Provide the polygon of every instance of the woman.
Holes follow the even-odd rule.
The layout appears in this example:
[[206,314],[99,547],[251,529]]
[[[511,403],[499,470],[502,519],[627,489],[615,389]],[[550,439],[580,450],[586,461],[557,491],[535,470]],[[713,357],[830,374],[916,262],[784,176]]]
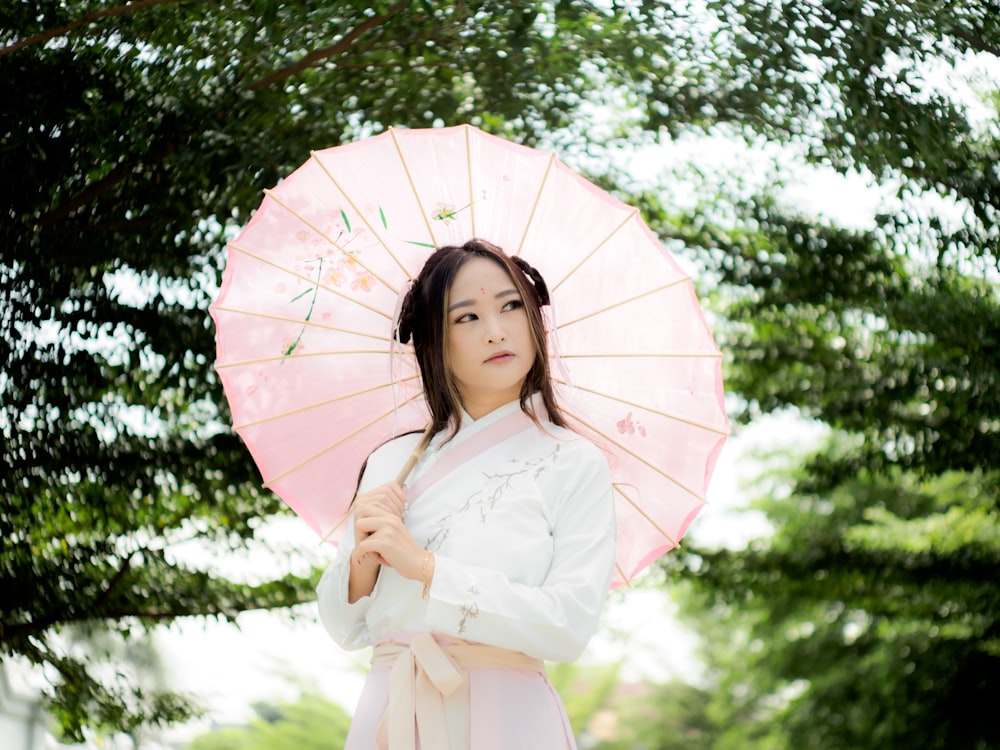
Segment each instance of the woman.
[[563,706],[545,675],[542,660],[568,661],[578,658],[596,628],[613,570],[615,527],[610,471],[599,449],[566,427],[550,382],[541,307],[549,302],[547,287],[536,269],[485,241],[473,240],[462,246],[441,247],[431,255],[404,299],[395,333],[401,343],[413,342],[431,415],[430,440],[403,487],[393,479],[422,439],[414,434],[399,437],[374,450],[365,465],[353,507],[352,524],[318,587],[320,617],[333,638],[347,650],[374,645],[372,666],[345,746],[349,749],[429,750],[552,749],[576,747]]

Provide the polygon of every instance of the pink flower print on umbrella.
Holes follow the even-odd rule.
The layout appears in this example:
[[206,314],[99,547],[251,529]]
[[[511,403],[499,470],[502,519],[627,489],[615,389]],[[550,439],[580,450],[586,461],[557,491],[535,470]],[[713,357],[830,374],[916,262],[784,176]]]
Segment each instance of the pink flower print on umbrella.
[[346,281],[346,275],[343,269],[343,265],[342,263],[328,269],[328,270],[323,278],[324,283],[329,286],[336,287],[341,287]]
[[633,420],[632,414],[631,410],[623,419],[617,422],[617,429],[620,434],[635,434],[637,431],[641,437],[646,437],[646,428],[639,423],[638,420]]
[[372,291],[375,283],[374,277],[367,273],[363,273],[358,276],[352,281],[351,286],[352,289],[368,292]]

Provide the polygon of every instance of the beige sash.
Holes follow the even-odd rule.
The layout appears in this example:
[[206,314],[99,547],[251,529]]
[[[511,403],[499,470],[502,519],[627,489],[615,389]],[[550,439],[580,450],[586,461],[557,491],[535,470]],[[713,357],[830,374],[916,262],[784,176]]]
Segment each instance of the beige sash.
[[466,684],[465,670],[472,668],[507,668],[544,673],[544,662],[519,652],[482,644],[459,641],[441,645],[428,632],[414,636],[410,643],[384,642],[375,646],[371,665],[390,665],[388,706],[379,724],[376,743],[378,750],[412,750],[416,747],[415,723],[419,728],[422,747],[432,750],[447,750],[449,746],[447,723],[444,710],[444,699]]

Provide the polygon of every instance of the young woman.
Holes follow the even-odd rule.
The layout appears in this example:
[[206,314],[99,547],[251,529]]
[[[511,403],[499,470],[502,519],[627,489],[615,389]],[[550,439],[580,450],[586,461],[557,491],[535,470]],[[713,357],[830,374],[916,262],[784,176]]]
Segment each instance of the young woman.
[[404,300],[395,333],[401,343],[413,342],[432,419],[430,441],[402,487],[394,479],[422,438],[419,434],[400,436],[374,451],[366,463],[353,506],[352,525],[318,587],[320,617],[333,638],[346,649],[374,646],[372,665],[347,741],[347,750],[510,750],[575,748],[563,705],[545,675],[543,660],[564,661],[577,659],[596,628],[613,572],[615,525],[610,471],[599,449],[566,427],[550,382],[541,307],[549,302],[547,287],[536,269],[485,241],[473,240],[462,246],[446,246],[432,253]]

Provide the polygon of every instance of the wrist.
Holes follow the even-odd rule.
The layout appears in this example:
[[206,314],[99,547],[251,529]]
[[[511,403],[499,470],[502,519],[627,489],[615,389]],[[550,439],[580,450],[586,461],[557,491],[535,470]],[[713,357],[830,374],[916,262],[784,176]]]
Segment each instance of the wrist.
[[352,569],[371,570],[379,568],[380,566],[376,555],[359,553],[358,549],[354,548],[351,552],[350,557],[350,564]]

